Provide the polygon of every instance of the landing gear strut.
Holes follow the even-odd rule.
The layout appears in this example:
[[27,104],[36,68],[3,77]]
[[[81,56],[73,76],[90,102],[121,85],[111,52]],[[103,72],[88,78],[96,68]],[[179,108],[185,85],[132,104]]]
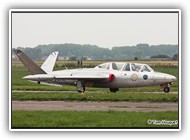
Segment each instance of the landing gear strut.
[[84,93],[85,91],[85,87],[83,82],[79,81],[77,81],[76,85],[77,83],[77,91],[80,93]]
[[110,88],[110,92],[116,92],[120,90],[117,88]]

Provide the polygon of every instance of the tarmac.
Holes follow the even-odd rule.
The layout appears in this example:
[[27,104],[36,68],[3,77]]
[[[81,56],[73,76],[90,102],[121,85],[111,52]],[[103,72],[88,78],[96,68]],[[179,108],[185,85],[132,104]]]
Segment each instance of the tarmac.
[[111,111],[109,110],[118,111],[126,111],[145,112],[151,112],[170,111],[178,111],[178,103],[160,103],[140,102],[95,102],[90,101],[86,102],[81,102],[71,101],[73,102],[65,101],[12,101],[12,110],[28,110],[35,111],[39,110],[44,111],[87,111]]

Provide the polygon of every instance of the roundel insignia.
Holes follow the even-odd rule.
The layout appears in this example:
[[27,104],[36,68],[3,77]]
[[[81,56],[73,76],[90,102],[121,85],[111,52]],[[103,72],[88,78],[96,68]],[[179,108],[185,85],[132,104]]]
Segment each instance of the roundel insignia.
[[148,75],[144,74],[146,75],[143,75],[143,79],[146,80],[148,79]]
[[131,76],[131,80],[134,81],[136,81],[138,78],[137,74],[132,74]]

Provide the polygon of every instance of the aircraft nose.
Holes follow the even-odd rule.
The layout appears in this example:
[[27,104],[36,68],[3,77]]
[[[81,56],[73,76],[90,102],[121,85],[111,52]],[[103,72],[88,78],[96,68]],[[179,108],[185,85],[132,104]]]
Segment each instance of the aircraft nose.
[[177,78],[176,77],[172,75],[170,75],[166,76],[167,81],[168,80],[171,80],[173,82],[177,80]]

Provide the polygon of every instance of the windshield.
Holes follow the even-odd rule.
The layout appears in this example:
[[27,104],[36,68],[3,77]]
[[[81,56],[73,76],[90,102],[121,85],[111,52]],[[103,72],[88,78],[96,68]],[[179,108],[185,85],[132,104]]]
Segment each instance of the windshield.
[[145,65],[144,65],[141,70],[141,72],[150,72],[150,69]]

